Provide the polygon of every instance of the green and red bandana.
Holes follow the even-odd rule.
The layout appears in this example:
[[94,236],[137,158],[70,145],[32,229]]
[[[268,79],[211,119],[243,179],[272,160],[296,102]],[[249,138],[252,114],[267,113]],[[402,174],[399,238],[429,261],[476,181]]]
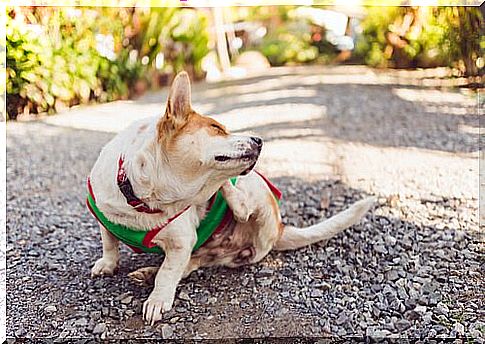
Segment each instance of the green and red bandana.
[[[88,192],[86,204],[88,208],[97,220],[114,236],[119,240],[127,245],[136,252],[140,253],[144,252],[149,253],[163,253],[163,250],[152,242],[153,238],[163,229],[169,224],[186,211],[190,207],[187,207],[170,218],[164,223],[149,230],[137,230],[118,224],[112,222],[106,218],[96,205],[95,197],[91,185],[89,177],[87,181]],[[201,247],[213,234],[218,232],[225,228],[228,223],[232,220],[233,214],[222,194],[219,190],[210,200],[207,213],[200,223],[197,229],[197,241],[192,251],[194,251]],[[268,185],[277,200],[281,200],[282,192],[274,186],[266,177],[257,172]],[[236,184],[237,178],[229,179],[234,186]]]

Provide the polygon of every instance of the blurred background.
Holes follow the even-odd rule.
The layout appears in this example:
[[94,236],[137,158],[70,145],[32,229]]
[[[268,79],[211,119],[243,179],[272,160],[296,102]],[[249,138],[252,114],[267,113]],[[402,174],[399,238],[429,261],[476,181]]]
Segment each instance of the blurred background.
[[484,61],[482,51],[485,41],[481,33],[484,7],[413,7],[364,7],[353,1],[351,6],[272,6],[211,8],[67,7],[7,7],[6,39],[7,69],[7,119],[27,117],[40,113],[54,113],[77,104],[135,98],[149,90],[167,86],[178,71],[187,70],[193,80],[217,81],[264,74],[270,67],[304,65],[364,64],[372,67],[401,69],[432,68],[428,74],[448,81],[445,85],[476,88],[482,86]]

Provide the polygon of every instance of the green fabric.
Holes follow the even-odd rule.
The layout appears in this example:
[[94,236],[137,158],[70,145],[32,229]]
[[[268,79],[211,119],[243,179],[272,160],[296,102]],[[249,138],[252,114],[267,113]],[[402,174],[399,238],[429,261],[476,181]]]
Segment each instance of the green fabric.
[[[102,225],[118,239],[128,245],[139,249],[148,253],[163,253],[163,250],[157,246],[150,248],[145,247],[142,242],[145,236],[148,231],[139,230],[135,230],[125,226],[109,221],[99,209],[96,205],[90,194],[88,192],[87,200],[92,210]],[[223,197],[221,191],[218,191],[213,205],[205,218],[201,221],[197,230],[197,241],[192,251],[194,251],[207,241],[221,222],[226,212],[228,207],[227,203]],[[231,183],[235,185],[237,178],[231,178]]]

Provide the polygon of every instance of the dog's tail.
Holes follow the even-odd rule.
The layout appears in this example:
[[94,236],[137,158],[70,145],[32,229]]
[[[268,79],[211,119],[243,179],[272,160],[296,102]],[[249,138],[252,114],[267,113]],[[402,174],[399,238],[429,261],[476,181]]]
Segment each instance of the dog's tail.
[[372,206],[376,201],[376,197],[368,197],[368,198],[358,201],[349,208],[322,222],[305,228],[298,228],[290,226],[285,226],[282,237],[277,241],[274,247],[275,250],[290,250],[299,248],[322,241],[327,240],[331,238],[345,229],[359,221]]

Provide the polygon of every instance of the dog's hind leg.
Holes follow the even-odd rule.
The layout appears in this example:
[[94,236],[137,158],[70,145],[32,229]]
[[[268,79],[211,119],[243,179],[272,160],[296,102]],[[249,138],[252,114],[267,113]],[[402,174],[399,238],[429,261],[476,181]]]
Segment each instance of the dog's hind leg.
[[221,188],[222,194],[226,201],[229,207],[232,211],[236,220],[243,223],[248,221],[250,216],[253,212],[252,208],[245,191],[233,185],[230,181],[226,181]]
[[[157,266],[150,266],[141,268],[129,273],[128,276],[132,282],[141,286],[146,286],[153,285],[155,277],[160,267]],[[191,258],[191,259],[183,274],[182,278],[188,277],[193,271],[197,270],[200,266],[200,258]]]

